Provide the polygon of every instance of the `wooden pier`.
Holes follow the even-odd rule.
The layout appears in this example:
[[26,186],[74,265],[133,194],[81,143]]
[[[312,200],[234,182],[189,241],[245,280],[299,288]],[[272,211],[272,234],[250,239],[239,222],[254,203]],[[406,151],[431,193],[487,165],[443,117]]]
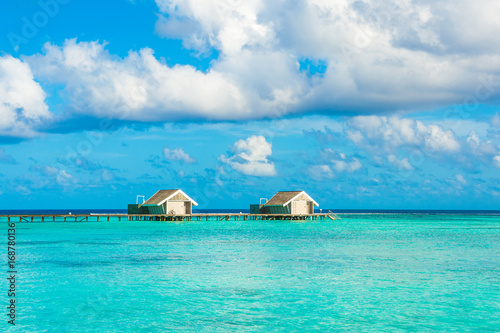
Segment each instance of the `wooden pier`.
[[213,214],[163,215],[146,214],[148,215],[134,214],[51,214],[27,215],[23,214],[5,215],[0,215],[0,219],[7,219],[8,222],[14,221],[25,222],[89,222],[122,221],[175,221],[179,222],[200,221],[227,221],[232,220],[241,221],[264,221],[268,220],[289,221],[305,221],[330,220],[336,220],[340,218],[333,213],[325,214],[326,213],[314,214],[295,215],[287,214],[269,214],[215,213]]

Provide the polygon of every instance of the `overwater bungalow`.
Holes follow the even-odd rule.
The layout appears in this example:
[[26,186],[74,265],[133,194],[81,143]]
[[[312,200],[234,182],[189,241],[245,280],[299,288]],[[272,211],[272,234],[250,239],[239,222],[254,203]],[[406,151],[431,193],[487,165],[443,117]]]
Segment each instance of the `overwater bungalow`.
[[198,204],[180,189],[175,189],[171,190],[159,190],[150,198],[142,204],[128,204],[128,214],[154,214],[159,215],[163,214],[174,215],[187,215],[192,214],[192,206],[197,206]]
[[[286,214],[299,215],[314,214],[314,207],[320,205],[304,191],[281,191],[277,193],[269,200],[261,199],[261,203],[259,205],[254,204],[250,205],[250,214]],[[266,201],[262,204],[262,200]]]

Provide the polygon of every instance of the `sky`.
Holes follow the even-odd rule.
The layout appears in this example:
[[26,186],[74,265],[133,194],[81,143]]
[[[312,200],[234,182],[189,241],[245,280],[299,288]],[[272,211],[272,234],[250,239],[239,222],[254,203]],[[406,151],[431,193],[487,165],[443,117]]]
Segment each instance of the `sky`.
[[493,0],[356,0],[155,0],[87,0],[19,0],[0,3],[0,209],[126,208],[139,195],[152,196],[157,190],[180,188],[199,203],[198,208],[244,208],[281,190],[305,190],[325,209],[500,209],[500,2]]

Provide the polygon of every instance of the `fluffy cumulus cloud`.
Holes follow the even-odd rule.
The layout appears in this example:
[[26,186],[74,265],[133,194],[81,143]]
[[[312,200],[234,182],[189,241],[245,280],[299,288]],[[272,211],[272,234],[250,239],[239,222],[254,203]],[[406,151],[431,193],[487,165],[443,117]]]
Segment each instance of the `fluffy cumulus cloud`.
[[409,171],[414,170],[414,168],[409,161],[408,157],[406,157],[400,160],[394,155],[389,155],[388,158],[389,163],[396,167],[397,169],[405,171]]
[[269,161],[269,158],[272,154],[272,144],[267,142],[264,136],[257,136],[253,135],[245,140],[239,140],[233,145],[231,154],[228,156],[223,155],[219,158],[222,162],[227,164],[235,170],[247,175],[256,176],[275,176],[277,173],[273,162]]
[[[159,18],[156,31],[165,37],[183,39],[184,45],[202,53],[211,48],[218,50],[222,56],[213,64],[215,69],[230,74],[249,97],[277,101],[286,113],[313,107],[337,111],[354,110],[360,112],[368,108],[393,109],[423,107],[464,102],[469,96],[486,102],[499,96],[500,78],[489,73],[498,73],[500,59],[498,55],[500,38],[495,32],[500,28],[497,18],[500,11],[500,4],[490,0],[473,1],[472,0],[427,2],[389,0],[382,3],[374,0],[351,1],[347,0],[336,1],[306,0],[302,1],[220,0],[156,0],[160,10],[166,16]],[[305,60],[325,64],[322,75],[305,76],[299,63]],[[467,22],[472,20],[479,23],[477,29],[471,29]],[[484,82],[490,83],[479,89]],[[468,16],[466,20],[460,13]]]
[[57,167],[49,166],[41,166],[37,165],[31,167],[32,171],[36,171],[45,178],[36,186],[42,187],[51,186],[55,184],[62,186],[69,186],[75,184],[78,180],[65,170]]
[[188,154],[184,152],[182,148],[179,148],[171,149],[167,147],[164,147],[163,152],[164,157],[168,160],[176,161],[180,161],[184,163],[191,164],[196,163],[196,159],[195,159]]
[[362,169],[363,166],[359,159],[353,156],[348,156],[344,153],[333,150],[334,149],[327,148],[320,152],[319,161],[323,164],[311,166],[309,170],[313,178],[318,180],[322,179],[326,179],[333,178],[335,174],[346,173],[353,173]]
[[[377,160],[376,164],[383,165],[380,156],[384,156],[389,164],[403,171],[411,171],[421,164],[428,158],[435,160],[444,161],[471,171],[476,170],[482,165],[490,167],[496,163],[496,158],[500,153],[500,147],[497,139],[493,134],[494,126],[484,124],[487,129],[482,137],[473,130],[466,135],[457,136],[454,131],[437,124],[425,124],[421,121],[409,118],[378,116],[357,116],[348,119],[344,131],[346,138],[357,146],[365,150]],[[476,122],[475,127],[481,128],[480,124]],[[496,121],[494,116],[492,122]]]
[[[248,119],[279,116],[300,112],[356,113],[424,109],[466,103],[490,103],[500,98],[500,70],[499,3],[491,0],[427,1],[402,1],[348,0],[332,1],[310,0],[297,1],[227,0],[156,0],[160,12],[156,27],[156,33],[167,38],[181,39],[185,47],[195,51],[200,55],[217,54],[206,73],[185,65],[169,66],[155,57],[151,49],[133,50],[124,58],[108,54],[104,44],[71,40],[60,46],[48,44],[43,54],[28,58],[37,76],[44,80],[65,85],[74,110],[93,115],[140,121],[158,121],[182,118],[221,119]],[[430,149],[451,149],[436,142],[429,141]],[[471,30],[469,22],[477,22]],[[427,128],[431,133],[439,128]]]
[[444,129],[438,125],[426,125],[422,122],[417,120],[395,116],[391,117],[379,116],[357,116],[348,120],[348,124],[349,128],[346,132],[348,138],[356,144],[366,146],[378,151],[392,152],[401,147],[413,147],[426,150],[430,153],[453,153],[459,151],[460,145],[453,131]]
[[334,177],[334,174],[329,165],[322,164],[324,165],[316,165],[309,167],[309,171],[312,177],[316,180],[329,179]]
[[51,114],[45,102],[46,95],[37,81],[35,81],[29,65],[11,56],[0,57],[0,136],[31,137],[37,134],[36,128],[43,122],[51,118]]
[[348,173],[352,173],[361,169],[362,165],[358,158],[352,156],[348,156],[345,154],[328,148],[321,152],[321,159],[326,162],[330,164],[333,169],[338,173],[346,172]]
[[45,54],[28,58],[38,76],[50,82],[65,84],[67,92],[71,96],[73,108],[79,112],[100,117],[111,117],[121,119],[144,121],[155,121],[169,119],[198,117],[212,119],[236,119],[249,111],[237,87],[222,73],[215,71],[203,73],[190,66],[179,66],[170,67],[155,58],[151,49],[143,49],[138,52],[130,52],[126,58],[119,59],[109,54],[105,49],[105,45],[94,42],[84,42],[78,43],[74,40],[69,40],[61,47],[49,44],[45,45]]

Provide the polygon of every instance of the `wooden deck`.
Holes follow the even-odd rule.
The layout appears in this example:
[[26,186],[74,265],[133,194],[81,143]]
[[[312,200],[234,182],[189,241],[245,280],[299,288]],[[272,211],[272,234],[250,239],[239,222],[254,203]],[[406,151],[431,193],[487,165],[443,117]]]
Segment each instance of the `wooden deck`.
[[60,214],[26,215],[22,214],[18,215],[0,215],[0,218],[5,218],[9,222],[13,221],[26,222],[85,222],[124,221],[209,221],[250,220],[254,221],[265,220],[301,220],[305,221],[318,220],[335,220],[340,218],[334,214],[327,214],[323,213],[317,214],[293,215],[277,214],[257,214],[216,213],[212,214],[169,215],[160,215],[120,214]]

